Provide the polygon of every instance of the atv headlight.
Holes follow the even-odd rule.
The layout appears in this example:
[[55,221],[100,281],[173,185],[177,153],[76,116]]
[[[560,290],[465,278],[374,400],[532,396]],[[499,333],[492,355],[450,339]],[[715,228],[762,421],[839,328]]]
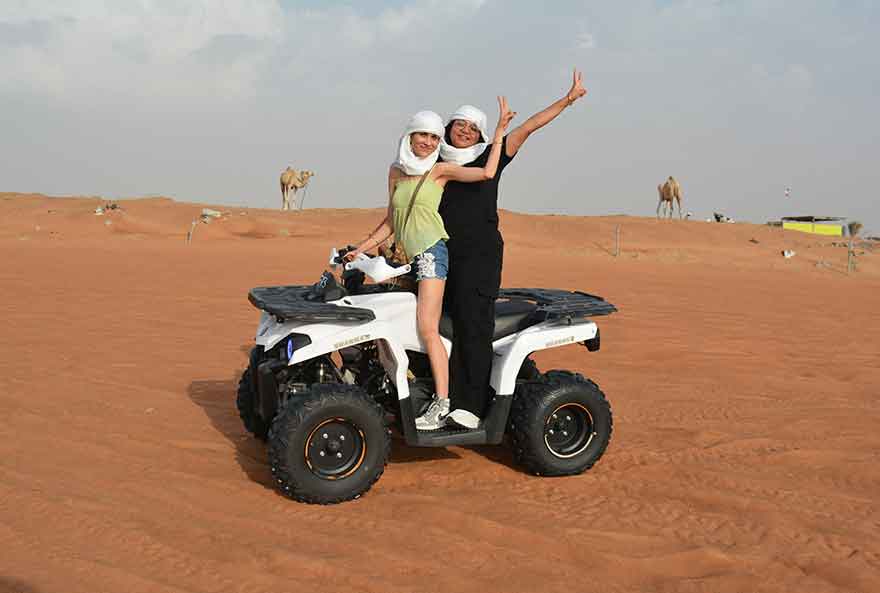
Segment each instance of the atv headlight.
[[309,336],[302,334],[292,334],[278,346],[279,358],[285,362],[289,362],[296,351],[311,344]]

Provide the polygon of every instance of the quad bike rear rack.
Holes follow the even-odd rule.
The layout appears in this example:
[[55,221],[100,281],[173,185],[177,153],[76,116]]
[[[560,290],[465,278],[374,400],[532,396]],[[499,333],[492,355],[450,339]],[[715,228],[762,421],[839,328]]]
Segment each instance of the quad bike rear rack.
[[536,306],[535,315],[540,315],[547,321],[560,320],[571,320],[584,317],[590,317],[606,315],[617,312],[617,308],[600,296],[578,291],[571,291],[556,289],[526,288],[513,288],[499,290],[499,299],[518,300],[534,302]]

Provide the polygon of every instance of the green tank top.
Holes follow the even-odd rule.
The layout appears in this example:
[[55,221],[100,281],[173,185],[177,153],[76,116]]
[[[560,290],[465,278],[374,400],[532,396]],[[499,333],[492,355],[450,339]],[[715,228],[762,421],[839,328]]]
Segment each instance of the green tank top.
[[443,191],[442,187],[430,178],[425,180],[417,195],[408,221],[404,230],[404,222],[413,192],[421,177],[402,179],[397,184],[392,197],[393,217],[395,240],[401,242],[410,261],[440,240],[444,240],[449,238],[438,210]]

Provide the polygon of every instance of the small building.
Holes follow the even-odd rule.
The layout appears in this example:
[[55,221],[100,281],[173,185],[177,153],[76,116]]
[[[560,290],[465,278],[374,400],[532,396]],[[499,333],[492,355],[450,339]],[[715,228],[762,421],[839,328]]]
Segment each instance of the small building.
[[782,217],[782,228],[788,230],[792,230],[829,236],[843,236],[847,234],[846,217],[841,217],[792,216],[790,217]]

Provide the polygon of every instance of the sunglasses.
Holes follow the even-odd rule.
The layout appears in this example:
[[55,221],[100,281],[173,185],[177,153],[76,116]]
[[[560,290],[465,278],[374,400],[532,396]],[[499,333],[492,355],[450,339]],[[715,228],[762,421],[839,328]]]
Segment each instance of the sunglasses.
[[453,120],[453,127],[461,131],[466,131],[477,134],[481,134],[479,127],[475,124],[471,122],[464,120]]

